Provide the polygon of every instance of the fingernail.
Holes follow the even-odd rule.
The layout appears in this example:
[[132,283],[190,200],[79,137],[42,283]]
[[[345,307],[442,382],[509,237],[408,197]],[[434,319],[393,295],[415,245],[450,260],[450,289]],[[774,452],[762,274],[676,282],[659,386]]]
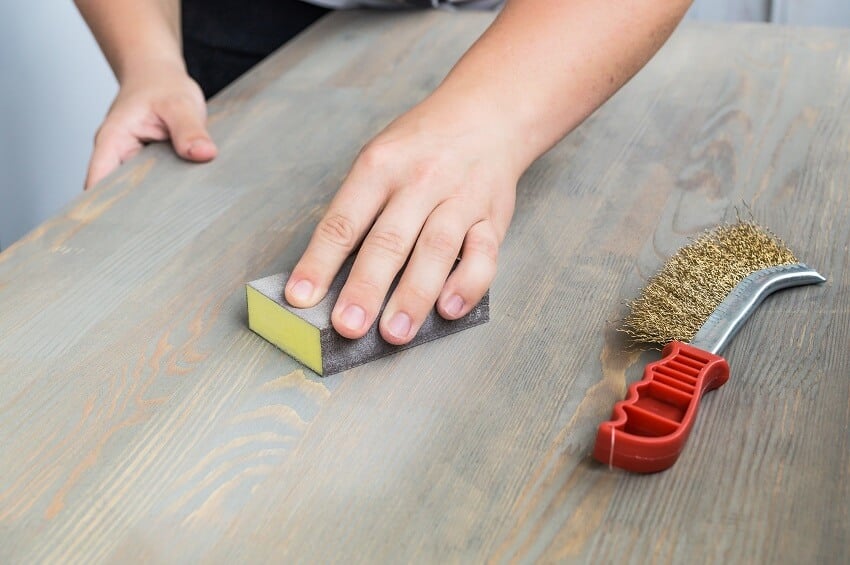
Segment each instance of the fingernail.
[[458,295],[452,295],[446,302],[444,306],[446,313],[453,317],[459,315],[463,309],[464,305],[463,299]]
[[406,313],[400,312],[396,312],[391,318],[388,324],[388,329],[395,337],[402,338],[407,337],[411,328],[411,318]]
[[198,152],[210,149],[212,143],[205,139],[198,139],[190,143],[187,152],[189,156],[193,157],[197,156]]
[[364,309],[357,305],[348,305],[343,311],[341,318],[343,325],[349,329],[354,330],[358,330],[363,326],[366,317],[366,313]]
[[296,299],[300,301],[307,301],[311,298],[313,290],[313,285],[307,280],[300,280],[291,287],[290,294]]

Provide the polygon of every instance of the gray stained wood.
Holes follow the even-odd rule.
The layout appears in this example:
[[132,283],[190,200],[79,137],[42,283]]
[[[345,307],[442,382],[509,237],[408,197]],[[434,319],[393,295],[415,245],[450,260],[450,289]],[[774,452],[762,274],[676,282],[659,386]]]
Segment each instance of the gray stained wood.
[[[427,94],[491,20],[492,13],[343,13],[324,19],[210,103],[210,121],[221,155],[205,166],[181,162],[163,143],[152,146],[0,256],[0,562],[65,562],[593,562],[847,563],[850,559],[850,260],[850,31],[743,25],[684,25],[644,70],[586,122],[535,163],[521,180],[514,222],[502,250],[489,323],[328,378],[317,378],[246,328],[244,283],[292,267],[359,148],[387,122]],[[624,305],[672,252],[705,229],[750,212],[829,279],[826,284],[784,291],[768,299],[726,351],[733,377],[706,398],[686,450],[672,470],[644,477],[610,469],[589,458],[597,427],[657,352],[634,353],[615,330]]]

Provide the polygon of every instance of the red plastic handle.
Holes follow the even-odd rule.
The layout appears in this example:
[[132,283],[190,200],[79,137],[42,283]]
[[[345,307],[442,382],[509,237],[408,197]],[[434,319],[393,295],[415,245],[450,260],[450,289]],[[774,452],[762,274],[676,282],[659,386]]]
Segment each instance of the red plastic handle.
[[611,420],[599,426],[593,456],[600,462],[634,472],[649,473],[666,469],[674,464],[682,450],[695,420],[700,399],[704,393],[722,386],[729,379],[729,366],[725,359],[682,342],[673,341],[663,349],[664,358],[646,366],[642,380],[630,385],[626,400],[616,403]]

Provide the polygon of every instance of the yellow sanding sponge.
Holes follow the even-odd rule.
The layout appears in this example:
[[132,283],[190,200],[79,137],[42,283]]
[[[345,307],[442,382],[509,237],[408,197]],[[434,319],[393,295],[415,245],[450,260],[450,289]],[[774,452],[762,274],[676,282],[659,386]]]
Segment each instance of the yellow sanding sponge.
[[314,307],[301,309],[290,306],[284,298],[284,288],[289,275],[285,273],[277,274],[248,283],[246,289],[247,295],[248,321],[250,329],[320,375],[327,376],[419,344],[487,322],[489,318],[489,293],[465,316],[457,320],[449,321],[444,319],[433,309],[415,338],[408,344],[399,346],[389,344],[380,337],[377,320],[364,337],[354,340],[348,339],[340,335],[333,329],[330,318],[331,312],[350,269],[349,260],[337,276],[325,298]]

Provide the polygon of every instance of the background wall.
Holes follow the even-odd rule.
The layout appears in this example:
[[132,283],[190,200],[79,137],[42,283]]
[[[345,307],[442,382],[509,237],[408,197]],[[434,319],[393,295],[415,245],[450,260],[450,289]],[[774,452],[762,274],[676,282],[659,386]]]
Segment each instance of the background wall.
[[840,26],[850,25],[850,2],[846,0],[695,0],[688,17],[692,19],[699,19],[713,21],[727,21],[731,20],[748,21],[758,21],[797,25]]
[[0,85],[0,230],[0,249],[5,248],[60,208],[81,191],[94,134],[117,89],[116,83],[105,61],[71,0],[0,1],[0,67],[2,74]]
[[[81,191],[94,134],[117,89],[111,72],[71,0],[29,0],[25,2],[0,2],[0,68],[3,72],[0,90],[0,249],[6,247],[58,210]],[[850,0],[696,0],[688,15],[689,19],[764,21],[805,25],[850,25]]]

